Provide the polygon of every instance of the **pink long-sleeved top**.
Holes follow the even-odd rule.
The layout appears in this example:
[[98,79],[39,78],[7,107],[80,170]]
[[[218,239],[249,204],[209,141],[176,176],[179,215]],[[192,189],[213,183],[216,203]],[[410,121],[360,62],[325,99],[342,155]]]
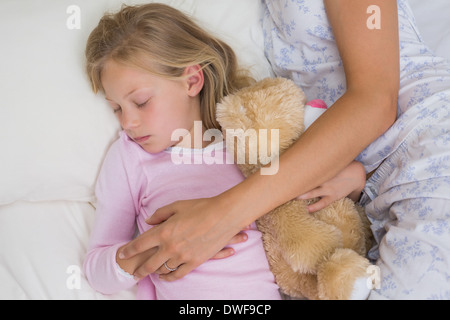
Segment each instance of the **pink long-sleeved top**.
[[[92,287],[101,293],[110,294],[136,286],[136,281],[119,267],[116,261],[117,249],[133,239],[137,227],[141,234],[152,227],[144,222],[157,209],[178,200],[202,198],[215,196],[241,182],[243,177],[236,166],[226,161],[226,152],[222,143],[214,144],[202,149],[190,149],[172,148],[156,154],[148,153],[121,131],[120,137],[111,147],[107,154],[98,179],[96,188],[97,204],[96,217],[84,266],[84,271]],[[144,299],[269,299],[280,299],[279,289],[269,268],[263,247],[260,233],[253,224],[247,233],[249,238],[246,242],[232,246],[236,252],[234,256],[220,260],[209,260],[181,279],[173,282],[160,281],[157,275],[152,274],[138,282],[137,299]]]

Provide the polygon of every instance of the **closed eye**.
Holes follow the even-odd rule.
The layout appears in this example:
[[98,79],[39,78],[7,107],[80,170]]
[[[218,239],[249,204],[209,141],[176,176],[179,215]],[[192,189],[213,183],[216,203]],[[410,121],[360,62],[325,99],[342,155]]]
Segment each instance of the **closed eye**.
[[136,105],[138,108],[142,108],[147,104],[149,100],[148,100],[144,102],[139,104],[137,102]]

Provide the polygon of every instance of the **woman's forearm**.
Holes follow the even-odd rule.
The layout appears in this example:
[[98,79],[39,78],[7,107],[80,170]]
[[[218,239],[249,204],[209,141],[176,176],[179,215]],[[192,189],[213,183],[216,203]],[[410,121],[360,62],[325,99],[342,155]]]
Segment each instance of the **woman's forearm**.
[[394,100],[387,95],[367,94],[353,94],[349,92],[338,101],[304,133],[298,141],[280,157],[279,169],[276,175],[261,175],[257,173],[249,177],[241,184],[221,195],[223,204],[230,207],[229,215],[238,221],[241,226],[247,225],[274,208],[304,193],[313,189],[337,175],[344,168],[368,145],[385,131],[394,121],[395,117],[393,104]]

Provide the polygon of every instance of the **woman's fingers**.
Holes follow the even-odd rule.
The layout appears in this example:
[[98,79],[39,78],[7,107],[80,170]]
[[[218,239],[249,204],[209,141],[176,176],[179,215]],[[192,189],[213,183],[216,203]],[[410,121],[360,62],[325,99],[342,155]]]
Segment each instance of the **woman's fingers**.
[[169,282],[178,280],[184,277],[197,267],[189,264],[181,264],[176,271],[165,274],[160,275],[160,279],[164,281],[168,281]]
[[[152,218],[146,221],[150,224],[158,224],[123,247],[120,253],[120,258],[130,257],[150,248],[157,248],[157,252],[134,271],[135,278],[140,279],[152,273],[159,273],[162,279],[169,281],[180,279],[206,261],[217,255],[217,258],[224,258],[235,253],[229,248],[222,249],[230,243],[235,244],[246,240],[247,235],[240,232],[232,220],[228,221],[222,216],[217,214],[217,204],[210,199],[212,198],[179,201],[157,210]],[[167,272],[176,268],[175,271]],[[168,267],[164,266],[164,262]]]
[[155,271],[156,274],[163,275],[176,271],[181,265],[173,260],[174,259],[170,259],[164,263],[159,269]]
[[120,249],[118,255],[120,259],[129,259],[135,256],[148,250],[159,246],[158,238],[156,235],[158,230],[157,226],[138,236],[138,237],[131,241]]
[[[156,270],[155,273],[161,275],[167,275],[178,270],[183,264],[175,261],[174,259],[170,259],[161,265],[161,267]],[[220,251],[213,257],[210,259],[215,260],[224,259],[234,255],[235,254],[235,250],[229,247],[225,247]],[[244,232],[240,232],[240,233],[233,237],[227,245],[231,245],[246,242],[249,236]],[[249,227],[244,229],[245,230],[249,230]],[[175,278],[174,276],[170,278]]]
[[[162,264],[154,273],[161,275],[167,275],[176,271],[184,264],[182,262],[178,262],[174,259],[170,259]],[[215,260],[224,259],[229,257],[235,254],[235,250],[229,247],[225,247],[220,251],[213,257],[210,259]],[[241,243],[247,241],[248,235],[244,232],[240,232],[232,238],[228,244],[229,245]],[[147,271],[151,270],[147,265],[143,270]],[[247,230],[251,227],[247,227],[243,230]],[[169,277],[175,279],[176,274],[175,277]],[[137,274],[136,272],[136,276],[139,277]]]
[[[199,263],[192,262],[184,263],[177,262],[176,258],[162,258],[162,255],[160,256],[156,254],[151,258],[147,260],[144,264],[135,271],[134,276],[137,280],[141,279],[147,276],[151,273],[159,274],[161,280],[168,281],[174,281],[182,278],[185,276],[197,267],[198,267]],[[161,267],[156,268],[156,270],[153,269],[155,265],[159,265]]]
[[121,252],[119,252],[119,257],[122,259],[128,259],[138,254],[151,248],[159,246],[160,242],[158,234],[159,229],[159,225],[168,219],[175,214],[174,206],[176,206],[176,202],[171,204],[160,208],[150,217],[146,219],[146,223],[150,225],[154,225],[153,228],[145,232],[132,241],[122,248]]
[[164,269],[164,263],[168,261],[170,257],[166,257],[162,256],[161,252],[159,249],[155,254],[148,259],[139,267],[135,270],[134,275],[135,279],[139,280],[147,276],[152,273],[157,273],[157,271],[164,272],[163,267]]
[[146,219],[146,223],[150,225],[157,225],[165,221],[170,218],[174,213],[175,215],[175,207],[177,203],[178,202],[174,202],[174,203],[167,205],[156,210],[152,216]]
[[156,210],[154,214],[146,220],[146,223],[150,225],[154,225],[153,228],[145,232],[130,242],[121,249],[119,253],[119,259],[128,259],[151,248],[159,246],[158,225],[162,223],[174,215],[175,212],[173,208],[176,204],[176,202],[169,205],[159,208],[161,209]]

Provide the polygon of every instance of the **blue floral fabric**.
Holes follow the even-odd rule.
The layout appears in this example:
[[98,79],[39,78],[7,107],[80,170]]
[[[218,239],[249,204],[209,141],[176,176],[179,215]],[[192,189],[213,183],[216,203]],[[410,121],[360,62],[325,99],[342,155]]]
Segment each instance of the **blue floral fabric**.
[[[407,0],[397,0],[398,8],[400,43],[400,63],[401,69],[397,119],[394,125],[360,154],[357,160],[363,163],[368,172],[377,170],[367,182],[362,202],[371,221],[377,244],[369,253],[381,270],[381,287],[371,293],[370,299],[450,299],[450,64],[444,58],[438,57],[425,45],[417,29],[413,15]],[[262,0],[265,10],[262,20],[265,40],[265,51],[276,75],[293,79],[305,92],[308,99],[322,99],[330,106],[346,92],[344,69],[325,10],[323,0]]]

